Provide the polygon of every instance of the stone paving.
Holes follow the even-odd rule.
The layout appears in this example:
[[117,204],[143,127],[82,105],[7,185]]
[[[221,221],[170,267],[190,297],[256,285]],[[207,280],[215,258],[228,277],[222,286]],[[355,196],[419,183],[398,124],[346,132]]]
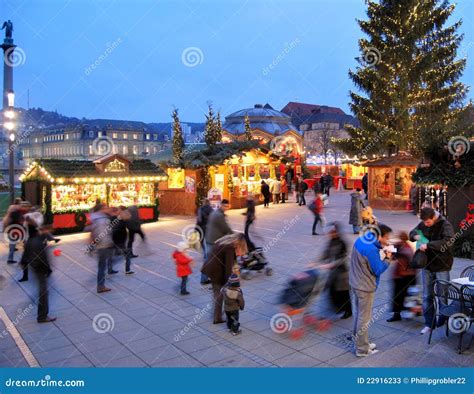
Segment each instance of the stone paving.
[[[474,366],[474,351],[471,347],[458,356],[456,349],[458,336],[452,334],[446,339],[444,329],[435,330],[431,346],[427,344],[427,338],[418,333],[423,326],[420,318],[394,323],[385,322],[390,314],[391,285],[389,272],[385,273],[376,294],[374,320],[369,330],[371,339],[377,343],[380,353],[360,360],[352,354],[349,340],[352,319],[342,320],[335,317],[325,294],[315,300],[310,309],[313,313],[334,319],[332,328],[325,332],[310,331],[300,340],[290,339],[287,334],[277,334],[270,329],[270,318],[282,310],[276,301],[290,275],[302,270],[312,261],[318,261],[326,240],[325,236],[311,236],[312,214],[304,207],[298,207],[292,199],[287,204],[273,205],[268,209],[257,207],[257,220],[255,224],[256,244],[270,246],[267,255],[274,269],[274,276],[259,274],[247,281],[241,280],[247,308],[241,314],[242,334],[234,337],[221,325],[212,325],[211,291],[199,284],[199,268],[203,258],[197,253],[193,254],[197,263],[189,285],[190,296],[180,296],[171,254],[174,246],[181,240],[181,230],[195,221],[190,217],[164,217],[158,222],[143,226],[153,254],[132,259],[135,275],[126,276],[120,265],[120,273],[107,278],[107,285],[114,290],[104,294],[96,294],[96,260],[84,253],[88,234],[62,236],[60,257],[52,257],[54,269],[50,284],[50,314],[59,320],[50,324],[37,324],[34,300],[37,291],[34,280],[21,284],[16,281],[20,274],[18,266],[2,264],[0,270],[7,278],[0,295],[0,303],[39,365],[43,367],[339,367],[381,366],[385,367],[460,366]],[[325,213],[328,221],[339,220],[343,223],[346,239],[351,246],[355,238],[348,224],[349,192],[333,192]],[[0,318],[0,367],[31,366],[9,333],[4,333],[5,323]],[[418,218],[408,213],[377,211],[376,215],[395,230],[413,228]],[[230,223],[235,230],[243,230],[242,210],[229,211]],[[458,276],[465,266],[472,264],[472,260],[456,259],[452,277]],[[464,339],[466,349],[472,339],[472,330]],[[1,247],[2,261],[6,261],[6,246]],[[138,243],[135,251],[138,255],[143,250]]]

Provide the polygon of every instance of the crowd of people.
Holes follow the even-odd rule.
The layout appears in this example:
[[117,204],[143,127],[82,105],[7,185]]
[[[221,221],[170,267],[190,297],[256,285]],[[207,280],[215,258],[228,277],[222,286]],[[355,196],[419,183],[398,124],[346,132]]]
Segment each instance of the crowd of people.
[[[433,290],[435,279],[447,280],[454,260],[449,243],[454,234],[451,224],[435,209],[428,207],[421,208],[420,222],[411,232],[399,231],[394,238],[391,228],[381,223],[370,213],[368,217],[363,214],[369,207],[364,205],[360,188],[351,194],[351,208],[349,218],[354,234],[358,235],[351,251],[344,238],[340,223],[334,222],[326,224],[323,211],[330,187],[323,189],[324,181],[314,188],[315,194],[308,207],[314,216],[312,234],[318,235],[316,229],[319,224],[328,238],[323,253],[317,262],[319,268],[328,272],[325,288],[337,314],[344,319],[353,318],[353,339],[356,356],[363,357],[376,353],[376,345],[369,342],[369,331],[375,294],[378,288],[382,274],[393,264],[392,277],[393,281],[392,314],[387,321],[391,323],[402,320],[402,313],[408,289],[416,283],[417,271],[412,264],[414,252],[409,241],[416,242],[418,250],[426,254],[428,264],[422,269],[423,311],[425,326],[420,333],[425,334],[432,330],[434,318],[433,303]],[[248,195],[243,232],[232,231],[225,212],[230,208],[229,201],[224,199],[215,210],[206,198],[197,212],[196,227],[199,231],[204,260],[200,272],[202,285],[211,284],[214,308],[213,324],[225,323],[233,336],[241,332],[239,316],[245,305],[244,296],[240,283],[240,270],[239,259],[256,248],[249,231],[256,219],[256,198]],[[97,293],[103,293],[111,290],[106,284],[106,275],[117,274],[117,262],[123,259],[125,274],[132,275],[131,259],[138,256],[132,252],[137,233],[145,243],[147,238],[142,230],[137,207],[110,207],[98,200],[90,214],[90,224],[87,228],[90,234],[87,251],[97,254]],[[37,277],[39,293],[37,321],[41,323],[56,320],[49,315],[48,300],[48,279],[52,271],[47,243],[60,241],[52,235],[50,226],[44,226],[44,219],[38,209],[18,199],[9,209],[4,219],[4,230],[14,225],[25,229],[24,251],[20,260],[23,268],[23,280],[28,280],[28,266],[32,269]],[[190,293],[187,288],[188,279],[195,263],[188,253],[190,246],[187,242],[179,242],[172,254],[180,284],[180,294],[187,297]],[[268,188],[262,183],[263,202],[266,207],[271,196],[274,204],[287,201],[291,188],[284,179]],[[299,176],[295,181],[295,195],[298,205],[306,205],[307,183]],[[12,242],[9,246],[8,263],[13,265],[17,245]],[[369,232],[363,225],[367,223],[371,224]]]

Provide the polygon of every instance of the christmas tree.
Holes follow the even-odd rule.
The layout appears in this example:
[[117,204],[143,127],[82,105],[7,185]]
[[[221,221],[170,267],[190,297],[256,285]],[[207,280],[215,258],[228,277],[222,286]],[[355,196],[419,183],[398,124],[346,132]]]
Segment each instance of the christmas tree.
[[183,158],[183,154],[185,143],[183,136],[180,122],[177,109],[175,109],[172,115],[173,119],[173,123],[172,132],[173,130],[172,144],[173,160],[177,162],[181,162]]
[[358,40],[361,55],[357,60],[359,64],[355,71],[349,70],[349,76],[363,95],[351,90],[351,110],[361,123],[359,127],[348,126],[349,139],[333,139],[347,153],[362,156],[405,150],[418,157],[424,152],[455,135],[464,134],[459,128],[459,118],[465,110],[463,103],[468,89],[459,79],[466,65],[466,59],[456,59],[457,51],[463,36],[457,33],[462,21],[455,22],[451,27],[446,24],[455,7],[446,0],[407,0],[403,1],[382,0],[378,2],[368,1],[367,20],[358,20],[360,28],[369,37]]
[[252,140],[252,132],[249,117],[246,115],[244,119],[245,135],[245,139],[249,141]]
[[223,132],[221,119],[220,115],[220,111],[218,111],[216,119],[216,124],[215,135],[216,143],[218,143],[222,141],[222,136]]
[[207,147],[212,147],[216,145],[216,144],[221,141],[218,139],[217,132],[217,126],[212,104],[208,104],[208,113],[206,116],[206,120],[204,136],[206,144],[209,146]]

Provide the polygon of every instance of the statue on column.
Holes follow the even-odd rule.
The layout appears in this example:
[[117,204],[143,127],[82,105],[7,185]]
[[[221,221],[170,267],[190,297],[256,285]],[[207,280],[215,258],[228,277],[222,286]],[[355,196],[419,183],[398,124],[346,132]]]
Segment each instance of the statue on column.
[[1,29],[5,29],[5,41],[13,41],[12,37],[13,27],[13,23],[10,21],[12,20],[8,20],[4,22]]

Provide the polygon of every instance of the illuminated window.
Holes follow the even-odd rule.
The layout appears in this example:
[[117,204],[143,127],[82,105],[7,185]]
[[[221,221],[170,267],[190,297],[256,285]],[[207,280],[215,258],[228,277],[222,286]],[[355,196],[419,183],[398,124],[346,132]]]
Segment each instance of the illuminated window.
[[122,147],[122,151],[124,155],[127,155],[128,153],[128,147],[129,146],[125,145]]
[[138,154],[138,147],[137,145],[133,145],[133,154],[136,155]]
[[123,139],[128,139],[128,134],[127,133],[123,133]]
[[118,137],[118,133],[112,133],[112,137],[113,139],[117,139]]

